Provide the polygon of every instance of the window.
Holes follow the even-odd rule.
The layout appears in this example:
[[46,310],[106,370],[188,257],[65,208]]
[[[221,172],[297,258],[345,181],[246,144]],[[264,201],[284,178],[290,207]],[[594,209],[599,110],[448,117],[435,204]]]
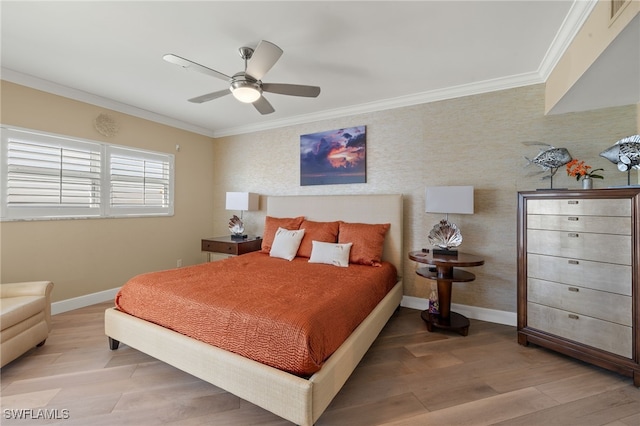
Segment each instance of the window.
[[159,154],[119,147],[111,147],[108,158],[109,166],[109,178],[110,192],[109,209],[110,213],[118,215],[123,214],[144,214],[154,210],[162,211],[172,205],[171,196],[173,192],[172,185],[173,161],[168,161],[166,154]]
[[138,216],[151,215],[157,216],[173,215],[174,182],[174,155],[148,151],[89,141],[21,129],[3,127],[0,168],[1,190],[0,217],[4,220],[19,220],[61,218]]

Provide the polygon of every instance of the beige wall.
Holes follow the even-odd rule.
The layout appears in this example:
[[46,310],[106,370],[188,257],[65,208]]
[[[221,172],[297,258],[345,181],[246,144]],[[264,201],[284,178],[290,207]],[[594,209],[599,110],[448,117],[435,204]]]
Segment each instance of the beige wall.
[[[273,130],[216,139],[214,150],[214,227],[216,233],[225,233],[229,212],[224,211],[224,191],[250,191],[264,195],[391,193],[404,193],[404,257],[408,251],[428,247],[427,234],[441,216],[424,213],[424,190],[427,185],[475,185],[476,202],[474,215],[451,215],[450,219],[461,227],[464,238],[462,250],[485,257],[486,265],[472,269],[478,278],[474,283],[454,283],[453,302],[511,312],[516,312],[516,191],[548,188],[549,182],[527,174],[541,170],[535,166],[525,167],[524,156],[536,156],[538,149],[522,145],[523,141],[539,141],[568,148],[574,157],[584,160],[595,168],[605,168],[605,181],[596,181],[596,187],[626,184],[626,175],[617,171],[615,165],[600,157],[599,153],[621,138],[637,132],[637,105],[544,117],[544,85],[526,87],[385,111],[299,125]],[[301,186],[299,182],[299,136],[303,134],[366,124],[367,132],[367,184]],[[406,260],[403,271],[406,295],[427,298],[430,288],[425,280],[416,276],[413,262]],[[261,233],[266,207],[261,196],[261,211],[247,213],[245,217],[249,232]],[[554,181],[554,187],[578,188],[578,182],[567,177],[562,168]]]
[[[118,287],[133,275],[148,271],[175,267],[177,259],[182,259],[184,265],[200,263],[204,258],[200,250],[200,238],[212,235],[213,193],[213,145],[210,138],[65,98],[2,81],[0,123],[93,140],[175,154],[176,183],[175,212],[174,217],[152,218],[100,219],[6,222],[0,223],[0,282],[48,279],[54,281],[53,301],[59,301]],[[120,125],[120,130],[116,136],[109,138],[102,136],[92,127],[95,117],[105,112],[114,116]],[[176,153],[175,144],[180,144],[181,150]]]

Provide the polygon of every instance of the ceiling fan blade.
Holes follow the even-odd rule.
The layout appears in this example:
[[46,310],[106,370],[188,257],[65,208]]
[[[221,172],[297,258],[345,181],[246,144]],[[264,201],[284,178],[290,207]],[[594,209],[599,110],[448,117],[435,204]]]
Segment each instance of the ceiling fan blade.
[[320,94],[321,88],[316,86],[298,85],[290,84],[268,83],[262,83],[262,87],[263,91],[267,92],[280,94],[285,95],[307,97],[316,97]]
[[194,103],[202,103],[216,99],[229,94],[231,93],[229,89],[226,89],[222,90],[210,93],[193,98],[192,98],[187,101]]
[[278,60],[283,53],[282,49],[274,44],[264,40],[262,40],[258,45],[252,55],[247,65],[245,73],[257,80],[261,80],[265,74],[269,71]]
[[269,114],[274,112],[275,110],[272,106],[264,97],[265,96],[261,96],[258,100],[253,103],[254,107],[263,115]]
[[224,74],[189,60],[173,54],[167,54],[162,57],[166,62],[172,63],[187,69],[191,68],[199,72],[221,79],[226,81],[230,81],[231,77]]

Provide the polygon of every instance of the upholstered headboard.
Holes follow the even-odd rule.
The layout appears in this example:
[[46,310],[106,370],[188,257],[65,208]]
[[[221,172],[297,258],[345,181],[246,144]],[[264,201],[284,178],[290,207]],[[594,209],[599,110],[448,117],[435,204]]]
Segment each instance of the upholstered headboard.
[[274,217],[290,217],[305,216],[308,220],[319,221],[330,221],[341,220],[347,222],[372,223],[372,224],[385,223],[391,224],[385,240],[383,259],[395,265],[399,274],[402,274],[403,203],[401,194],[378,195],[374,194],[364,194],[362,195],[330,195],[308,196],[268,196],[267,201],[267,215]]

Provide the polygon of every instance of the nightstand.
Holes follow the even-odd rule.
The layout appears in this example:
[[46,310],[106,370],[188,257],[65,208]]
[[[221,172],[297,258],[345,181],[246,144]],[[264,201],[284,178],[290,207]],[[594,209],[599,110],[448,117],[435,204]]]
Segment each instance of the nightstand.
[[470,267],[484,265],[484,260],[477,256],[458,252],[457,256],[437,255],[432,252],[413,251],[408,254],[410,259],[421,264],[431,265],[431,267],[422,267],[415,270],[418,275],[437,282],[438,296],[440,314],[431,314],[427,309],[421,313],[421,318],[425,321],[428,331],[432,332],[435,328],[458,331],[463,336],[467,336],[470,322],[465,316],[450,310],[451,306],[452,282],[470,282],[475,280],[475,275],[467,271],[453,268],[457,267]]
[[229,235],[227,236],[214,237],[203,239],[201,241],[201,250],[209,253],[209,261],[218,260],[232,256],[240,255],[261,250],[262,238],[260,237],[250,235],[246,238],[242,239],[234,239]]

